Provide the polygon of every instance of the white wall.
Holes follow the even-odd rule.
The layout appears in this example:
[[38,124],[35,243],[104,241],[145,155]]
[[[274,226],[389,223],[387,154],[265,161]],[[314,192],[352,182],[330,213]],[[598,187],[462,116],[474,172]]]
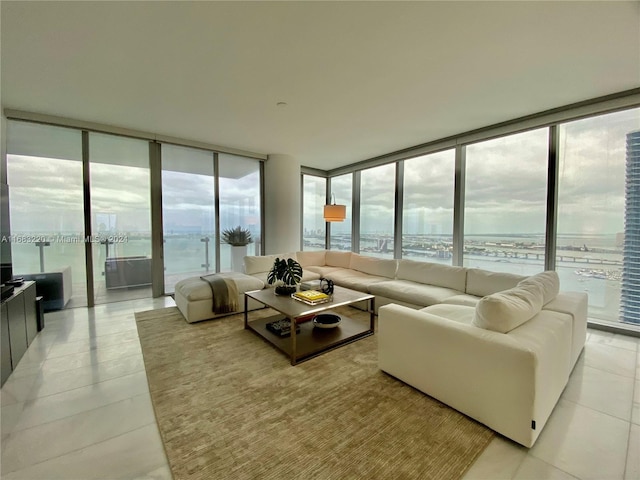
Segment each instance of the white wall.
[[269,155],[264,167],[265,185],[265,254],[272,254],[292,252],[300,250],[301,238],[301,189],[300,162],[289,155]]

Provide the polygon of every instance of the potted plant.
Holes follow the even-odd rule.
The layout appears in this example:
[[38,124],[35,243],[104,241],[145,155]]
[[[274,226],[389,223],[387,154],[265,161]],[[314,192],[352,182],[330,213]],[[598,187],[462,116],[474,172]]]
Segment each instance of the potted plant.
[[247,255],[247,245],[253,242],[251,233],[248,229],[244,229],[240,226],[235,227],[237,228],[223,230],[221,234],[222,242],[231,245],[231,250],[232,270],[238,272],[242,272],[243,262],[244,257]]
[[245,246],[253,242],[251,233],[248,229],[244,229],[240,226],[236,227],[237,228],[223,230],[221,236],[223,242],[231,245],[232,246]]
[[297,261],[290,258],[286,259],[276,258],[272,267],[267,276],[267,280],[268,284],[273,285],[275,284],[275,293],[279,295],[289,295],[296,292],[296,285],[300,282],[303,273],[301,265]]

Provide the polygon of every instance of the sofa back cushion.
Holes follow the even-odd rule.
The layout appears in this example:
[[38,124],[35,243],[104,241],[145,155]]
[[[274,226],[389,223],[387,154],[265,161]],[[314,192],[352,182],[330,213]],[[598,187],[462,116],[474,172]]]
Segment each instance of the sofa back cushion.
[[512,288],[516,286],[520,281],[526,278],[525,276],[499,272],[492,272],[485,270],[473,268],[468,268],[467,273],[466,292],[464,293],[481,297]]
[[291,258],[296,260],[296,254],[293,252],[289,253],[259,256],[244,256],[244,273],[251,275],[259,273],[269,272],[273,266],[274,262],[276,258],[285,259]]
[[424,284],[444,287],[464,292],[466,283],[467,269],[463,267],[456,267],[427,262],[402,259],[398,261],[397,279],[402,280],[406,280]]
[[309,266],[324,266],[325,264],[326,250],[321,250],[319,251],[300,251],[296,252],[296,256],[297,260],[303,268]]
[[391,278],[395,278],[397,267],[397,260],[387,259],[383,259],[361,255],[356,253],[352,253],[351,256],[349,268],[371,275]]
[[477,327],[502,333],[507,333],[531,319],[541,311],[543,299],[543,291],[540,285],[532,283],[525,286],[517,286],[511,289],[502,291],[483,297],[476,306],[472,323]]
[[259,273],[268,272],[272,267],[276,257],[276,255],[268,255],[264,256],[244,256],[244,269],[246,274],[251,275]]
[[327,250],[325,256],[325,265],[330,266],[344,268],[350,268],[350,261],[352,252],[348,251],[341,251]]
[[542,288],[543,294],[543,306],[555,299],[560,289],[558,273],[554,271],[545,271],[522,280],[518,284],[518,286],[527,286],[533,284],[537,284]]

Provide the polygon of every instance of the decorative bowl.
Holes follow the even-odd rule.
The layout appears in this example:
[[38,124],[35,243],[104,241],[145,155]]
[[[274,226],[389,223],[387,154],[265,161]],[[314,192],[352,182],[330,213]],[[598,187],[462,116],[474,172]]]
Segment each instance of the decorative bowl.
[[315,327],[322,328],[334,328],[338,326],[341,321],[341,317],[337,315],[333,314],[317,314],[313,319],[313,323]]

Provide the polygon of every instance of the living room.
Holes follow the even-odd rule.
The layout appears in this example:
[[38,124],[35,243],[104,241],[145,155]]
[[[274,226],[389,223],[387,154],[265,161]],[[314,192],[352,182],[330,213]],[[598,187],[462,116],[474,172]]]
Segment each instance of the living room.
[[[61,205],[75,205],[73,220],[49,228],[65,239],[88,236],[92,258],[86,257],[86,241],[66,241],[36,248],[31,244],[16,245],[16,258],[28,262],[14,274],[38,273],[43,262],[47,270],[63,247],[74,283],[67,309],[44,314],[46,327],[20,363],[26,376],[13,376],[14,391],[3,388],[3,453],[47,431],[50,439],[90,413],[98,415],[104,398],[87,410],[73,408],[72,393],[34,386],[39,374],[74,375],[60,364],[63,344],[100,357],[100,349],[131,358],[141,356],[130,328],[134,312],[171,304],[172,283],[180,276],[231,270],[230,246],[215,240],[221,230],[239,225],[252,230],[251,255],[331,248],[385,258],[415,258],[452,265],[481,266],[528,275],[543,269],[557,269],[563,285],[589,293],[590,323],[612,331],[590,329],[587,344],[594,347],[579,369],[602,390],[619,392],[623,423],[615,438],[628,438],[600,457],[614,478],[634,478],[638,471],[638,362],[637,326],[619,320],[621,290],[622,250],[624,235],[624,133],[639,129],[639,14],[637,2],[595,3],[375,2],[91,3],[2,3],[3,182],[10,187],[12,234],[42,233],[32,223],[47,224]],[[507,478],[524,478],[538,467],[552,475],[591,478],[574,467],[599,453],[585,454],[569,466],[553,460],[548,439],[535,456],[501,439],[490,446],[475,468],[505,467],[494,455],[516,463]],[[64,463],[85,448],[135,431],[135,422],[116,434],[70,444],[30,462],[7,456],[7,478],[37,476],[38,468],[53,468],[64,479]],[[147,279],[123,287],[107,283],[113,254],[149,258],[128,277],[148,267]],[[38,400],[66,405],[70,414],[31,423],[21,413],[37,411]],[[325,223],[321,207],[333,202],[348,206],[345,222]],[[92,329],[115,342],[118,323],[127,331],[125,352],[99,341]],[[122,476],[171,475],[164,459],[154,468],[132,470]],[[548,163],[553,145],[560,146],[555,181]],[[53,185],[54,173],[73,168],[66,185]],[[607,398],[586,399],[582,401],[601,413]],[[575,401],[580,386],[574,384],[563,408]],[[556,214],[548,208],[549,192],[556,189]],[[88,478],[93,475],[70,469],[67,477]],[[182,175],[205,179],[201,184],[182,182]],[[139,362],[127,374],[145,378]],[[145,403],[145,427],[156,428]],[[194,235],[182,228],[194,226],[210,234]],[[134,237],[135,227],[150,233],[145,239]],[[139,391],[122,398],[148,399]],[[200,217],[179,208],[190,204]],[[136,153],[120,160],[115,152]],[[152,443],[163,450],[157,432]],[[180,251],[184,238],[192,242]]]

